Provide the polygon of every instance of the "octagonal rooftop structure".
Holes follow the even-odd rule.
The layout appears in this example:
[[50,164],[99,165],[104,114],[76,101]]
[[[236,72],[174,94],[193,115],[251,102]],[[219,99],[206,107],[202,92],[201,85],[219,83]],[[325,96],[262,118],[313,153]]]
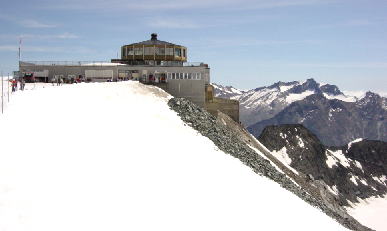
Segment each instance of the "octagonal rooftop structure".
[[166,62],[182,63],[187,61],[187,48],[183,46],[164,41],[158,40],[156,33],[152,33],[150,40],[124,45],[121,48],[121,60],[113,60],[111,61],[134,65],[143,64],[155,63]]

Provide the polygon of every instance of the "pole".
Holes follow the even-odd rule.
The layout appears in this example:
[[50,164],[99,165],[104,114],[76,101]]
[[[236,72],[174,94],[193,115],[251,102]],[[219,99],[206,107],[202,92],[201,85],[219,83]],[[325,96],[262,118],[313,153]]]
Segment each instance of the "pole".
[[21,58],[21,51],[22,39],[20,36],[19,41],[18,56],[19,62],[20,64]]
[[1,75],[2,89],[2,96],[1,97],[2,103],[1,107],[2,105],[2,115],[3,113],[4,107],[3,106],[3,102],[4,104],[3,99],[3,95],[4,97],[3,90],[3,84],[4,86],[3,81],[3,74],[1,71]]
[[7,82],[8,90],[7,92],[8,96],[8,104],[9,102],[9,72],[8,74],[8,78]]

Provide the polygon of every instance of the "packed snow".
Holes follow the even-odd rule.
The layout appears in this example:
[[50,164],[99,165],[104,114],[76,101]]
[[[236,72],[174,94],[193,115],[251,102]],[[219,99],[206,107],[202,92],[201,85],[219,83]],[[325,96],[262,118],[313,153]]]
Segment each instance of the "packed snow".
[[303,139],[297,135],[296,137],[298,141],[298,146],[302,148],[305,148],[305,145]]
[[49,87],[20,92],[14,96],[6,112],[0,119],[0,137],[2,150],[0,154],[0,230],[37,230],[41,231],[64,230],[205,230],[312,230],[347,230],[335,221],[270,180],[256,174],[238,160],[220,151],[210,140],[182,122],[176,113],[168,108],[167,102],[169,95],[156,88],[129,81],[117,83],[94,83]]
[[311,90],[308,90],[301,93],[297,94],[295,94],[293,93],[288,95],[286,98],[286,102],[290,104],[293,102],[305,99],[306,97],[315,93],[315,92]]
[[351,174],[350,180],[356,185],[358,185],[357,180],[356,181],[357,177],[356,177],[352,175]]
[[361,223],[377,231],[385,231],[387,226],[386,213],[387,215],[387,195],[384,195],[384,197],[372,197],[365,200],[359,199],[360,203],[352,204],[353,207],[347,207],[347,212]]
[[356,102],[357,100],[357,98],[353,96],[348,96],[343,94],[337,95],[330,95],[326,93],[323,93],[324,97],[331,100],[334,99],[340,100],[346,102]]
[[337,161],[333,156],[329,155],[327,155],[327,158],[326,163],[329,168],[332,168],[333,166],[337,166]]
[[271,152],[273,155],[275,157],[283,164],[292,171],[296,174],[298,175],[298,172],[294,168],[290,166],[292,161],[288,154],[287,155],[287,151],[286,147],[284,147],[278,151],[273,151]]
[[379,177],[375,176],[372,177],[374,180],[382,184],[387,185],[387,177],[384,175],[383,175]]
[[289,90],[295,86],[297,84],[293,84],[286,86],[287,85],[283,85],[279,86],[281,92],[285,92]]
[[242,100],[241,103],[244,107],[249,108],[255,108],[258,106],[263,105],[267,105],[271,104],[274,100],[278,98],[278,94],[280,93],[277,89],[273,88],[273,89],[266,88],[258,91],[252,90],[241,96],[243,97],[247,97],[247,100]]
[[352,144],[360,142],[364,139],[360,138],[357,138],[359,139],[356,139],[352,141],[349,143],[348,144],[348,150],[351,148]]
[[339,192],[336,185],[331,186],[333,187],[327,186],[327,188],[332,194],[339,195]]
[[[328,160],[326,160],[331,162],[327,165],[330,166],[332,166],[332,162],[331,164],[332,159],[332,157],[335,161],[335,164],[339,163],[344,167],[350,167],[350,165],[349,161],[345,156],[341,150],[331,151],[333,150],[328,150],[326,154],[327,154]],[[329,159],[330,157],[331,159]]]

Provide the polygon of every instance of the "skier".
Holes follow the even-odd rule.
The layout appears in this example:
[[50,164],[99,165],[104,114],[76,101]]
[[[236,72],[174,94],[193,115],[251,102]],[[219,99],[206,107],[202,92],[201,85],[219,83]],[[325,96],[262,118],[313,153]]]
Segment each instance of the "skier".
[[52,77],[51,80],[52,86],[56,85],[55,84],[55,77]]

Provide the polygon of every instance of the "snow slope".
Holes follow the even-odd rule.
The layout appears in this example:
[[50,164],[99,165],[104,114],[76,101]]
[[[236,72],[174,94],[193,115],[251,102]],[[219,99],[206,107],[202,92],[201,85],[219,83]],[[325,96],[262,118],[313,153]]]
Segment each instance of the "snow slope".
[[387,195],[383,196],[385,197],[380,197],[376,198],[374,197],[363,200],[359,199],[361,203],[357,203],[347,208],[348,213],[360,222],[365,225],[375,230],[380,231],[387,230],[386,223],[387,199]]
[[14,96],[5,114],[0,117],[0,230],[51,230],[94,230],[293,230],[346,230],[319,210],[312,207],[274,182],[257,175],[237,160],[222,152],[207,138],[202,136],[181,121],[177,114],[168,108],[167,101],[170,96],[160,90],[134,82],[93,83],[44,88],[24,92]]

